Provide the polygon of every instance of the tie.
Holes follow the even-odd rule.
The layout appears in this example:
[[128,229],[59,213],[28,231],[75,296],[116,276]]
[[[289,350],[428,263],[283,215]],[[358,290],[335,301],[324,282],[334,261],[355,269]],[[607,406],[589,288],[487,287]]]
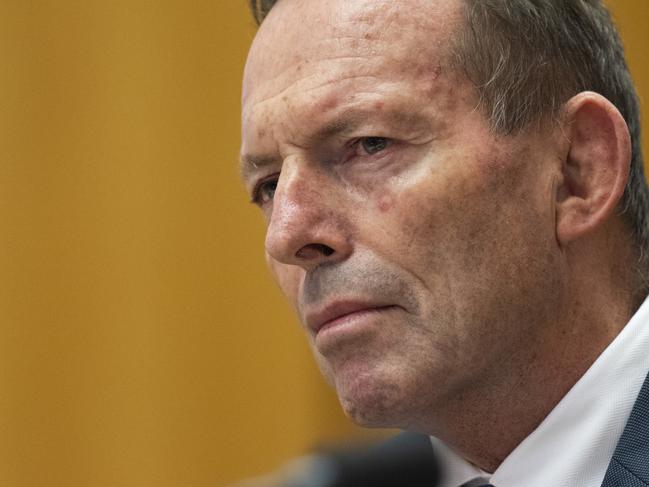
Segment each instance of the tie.
[[487,479],[483,478],[476,478],[466,483],[459,487],[495,487],[491,484],[489,484]]

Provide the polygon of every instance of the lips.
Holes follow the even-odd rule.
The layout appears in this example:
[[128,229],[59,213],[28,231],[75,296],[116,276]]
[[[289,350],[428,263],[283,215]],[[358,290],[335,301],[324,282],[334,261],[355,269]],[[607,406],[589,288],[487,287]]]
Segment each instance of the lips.
[[342,301],[330,304],[320,311],[306,314],[306,323],[308,328],[315,334],[325,327],[332,324],[338,320],[358,314],[371,311],[376,311],[392,307],[391,305],[353,301]]

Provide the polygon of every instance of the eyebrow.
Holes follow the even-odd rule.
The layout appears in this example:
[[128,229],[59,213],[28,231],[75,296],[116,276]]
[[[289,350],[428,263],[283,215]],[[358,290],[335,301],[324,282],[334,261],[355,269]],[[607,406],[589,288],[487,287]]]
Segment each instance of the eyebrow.
[[246,182],[251,176],[255,172],[266,167],[279,163],[279,157],[268,155],[261,155],[243,154],[240,158],[240,176]]
[[[350,113],[344,114],[317,131],[313,137],[314,140],[322,141],[333,138],[343,133],[350,132],[363,122],[364,115],[367,111],[363,109],[362,113]],[[256,172],[269,166],[271,166],[280,162],[278,157],[269,155],[242,154],[240,158],[240,173],[242,180],[247,181]]]
[[354,131],[366,122],[368,118],[379,118],[387,122],[391,125],[397,125],[420,126],[428,123],[428,120],[423,115],[410,111],[399,104],[397,105],[379,109],[375,108],[357,107],[351,107],[343,110],[336,116],[334,120],[326,124],[316,132],[313,138],[321,141],[336,137],[342,134],[349,133]]
[[[419,125],[426,122],[425,117],[405,110],[401,107],[396,106],[378,111],[370,108],[350,107],[339,112],[333,119],[315,132],[310,138],[316,141],[325,141],[355,130],[365,122],[371,116],[379,113],[384,120],[394,124],[400,124]],[[280,157],[271,155],[242,154],[240,158],[240,175],[245,182],[256,172],[269,166],[281,164]]]
[[356,129],[360,125],[367,116],[370,111],[368,110],[357,110],[351,109],[344,112],[331,122],[328,123],[322,128],[317,131],[314,138],[316,140],[325,140],[333,138],[342,134],[350,132]]

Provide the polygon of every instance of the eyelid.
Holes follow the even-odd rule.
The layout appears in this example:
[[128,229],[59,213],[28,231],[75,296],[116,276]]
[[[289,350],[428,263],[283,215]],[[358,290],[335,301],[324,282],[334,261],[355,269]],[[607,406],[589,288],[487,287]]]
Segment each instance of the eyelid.
[[[355,137],[348,141],[346,145],[348,148],[354,151],[359,151],[358,147],[364,140],[373,138],[380,139],[384,139],[386,142],[386,147],[380,151],[374,154],[366,153],[362,155],[360,154],[354,154],[363,157],[378,157],[390,150],[393,146],[397,144],[399,141],[393,138],[381,135],[365,135],[363,136]],[[260,191],[265,183],[279,179],[279,171],[260,178],[255,183],[251,192],[250,202],[259,206],[264,205],[261,200]]]
[[258,179],[253,188],[251,192],[251,196],[250,203],[258,205],[264,204],[260,200],[260,193],[261,189],[264,184],[273,180],[277,180],[279,176],[279,173],[274,173],[267,176]]
[[378,135],[368,135],[354,138],[348,143],[348,147],[353,150],[358,151],[361,144],[364,140],[371,139],[384,139],[387,144],[385,148],[373,154],[367,153],[362,155],[366,157],[370,157],[379,156],[387,151],[393,147],[398,141],[392,138],[386,136]]

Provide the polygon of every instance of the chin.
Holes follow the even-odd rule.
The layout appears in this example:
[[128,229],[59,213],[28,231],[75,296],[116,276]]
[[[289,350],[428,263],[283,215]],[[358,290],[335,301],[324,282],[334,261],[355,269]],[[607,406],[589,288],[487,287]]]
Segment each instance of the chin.
[[408,395],[408,388],[403,382],[403,378],[377,370],[366,370],[362,371],[351,371],[335,376],[334,383],[342,407],[345,413],[352,421],[361,426],[373,428],[404,428],[412,419],[414,412],[415,398]]

